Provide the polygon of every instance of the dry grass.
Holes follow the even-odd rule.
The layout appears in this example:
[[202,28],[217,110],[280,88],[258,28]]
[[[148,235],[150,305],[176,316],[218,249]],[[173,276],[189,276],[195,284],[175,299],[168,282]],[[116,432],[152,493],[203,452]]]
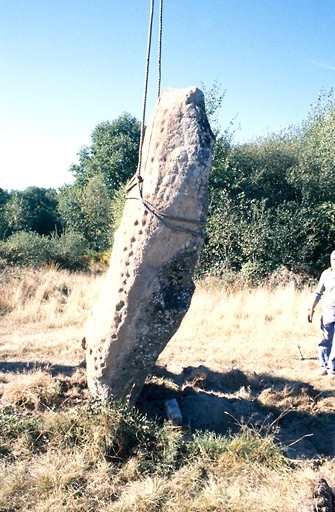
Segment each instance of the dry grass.
[[[80,343],[83,325],[105,277],[74,274],[50,267],[40,270],[8,270],[1,276],[0,323],[0,404],[3,426],[0,435],[0,511],[66,511],[143,512],[268,511],[318,510],[313,499],[314,481],[323,476],[334,488],[335,462],[333,456],[324,456],[322,441],[316,448],[320,455],[309,456],[307,438],[305,456],[293,460],[277,445],[278,438],[287,447],[323,423],[330,433],[334,424],[335,382],[317,375],[316,344],[319,336],[317,314],[313,325],[307,324],[307,311],[312,291],[307,287],[298,291],[292,282],[274,289],[267,287],[226,289],[215,281],[198,284],[190,309],[177,333],[159,357],[158,365],[166,374],[153,376],[149,382],[167,393],[185,393],[190,389],[198,398],[205,392],[231,406],[244,409],[238,418],[239,432],[221,436],[210,431],[184,440],[183,433],[139,419],[98,411],[95,416],[83,409],[88,400],[84,370],[79,367],[85,356]],[[269,422],[249,425],[254,405],[273,414]],[[119,458],[110,455],[120,431],[125,437],[118,449]],[[287,432],[296,432],[292,438],[285,437]],[[324,442],[334,444],[334,435]]]

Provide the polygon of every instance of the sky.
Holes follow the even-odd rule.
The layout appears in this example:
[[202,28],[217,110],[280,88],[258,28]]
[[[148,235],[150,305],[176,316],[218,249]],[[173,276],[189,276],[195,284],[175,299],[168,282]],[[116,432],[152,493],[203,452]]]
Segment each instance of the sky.
[[[77,154],[82,145],[90,146],[93,129],[102,121],[113,121],[126,111],[140,120],[142,115],[148,29],[151,0],[0,0],[0,188],[8,190],[23,190],[29,186],[57,188],[72,181],[69,165],[77,162]],[[220,127],[225,130],[233,120],[234,141],[241,144],[302,123],[321,90],[328,91],[335,83],[335,0],[164,0],[162,50],[162,90],[169,87],[181,88],[195,86],[209,90],[216,81],[225,94],[219,116]],[[155,0],[155,5],[146,120],[150,118],[157,100],[157,51],[159,0]]]

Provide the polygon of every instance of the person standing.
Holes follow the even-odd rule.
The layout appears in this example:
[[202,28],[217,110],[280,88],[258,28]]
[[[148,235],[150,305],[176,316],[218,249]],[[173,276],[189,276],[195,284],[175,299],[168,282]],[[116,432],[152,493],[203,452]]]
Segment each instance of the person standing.
[[318,345],[318,353],[320,365],[320,371],[321,375],[328,375],[331,377],[335,378],[335,342],[334,338],[335,330],[335,251],[333,251],[330,256],[331,267],[323,271],[321,275],[317,286],[314,292],[312,305],[308,311],[308,322],[312,323],[315,308],[324,294],[324,301],[321,322],[321,330],[322,338]]

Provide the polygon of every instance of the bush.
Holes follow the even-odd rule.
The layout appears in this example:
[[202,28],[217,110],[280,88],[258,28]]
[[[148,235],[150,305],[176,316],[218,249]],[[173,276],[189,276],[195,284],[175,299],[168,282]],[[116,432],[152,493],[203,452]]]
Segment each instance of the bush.
[[52,244],[50,238],[38,234],[34,232],[26,232],[22,231],[13,234],[8,238],[6,242],[0,242],[0,257],[7,262],[7,264],[29,265],[35,267],[52,261]]
[[74,231],[67,231],[59,236],[53,236],[51,240],[52,252],[52,261],[61,265],[61,267],[69,269],[82,269],[86,268],[87,264],[88,243],[81,234]]
[[86,256],[88,249],[88,245],[83,236],[75,232],[66,232],[59,236],[55,234],[51,237],[40,235],[34,232],[22,232],[15,233],[9,237],[6,242],[0,242],[0,257],[3,261],[3,265],[7,264],[12,265],[19,265],[37,267],[41,266],[45,264],[56,263],[64,268],[73,269],[84,269],[87,265],[86,260]]

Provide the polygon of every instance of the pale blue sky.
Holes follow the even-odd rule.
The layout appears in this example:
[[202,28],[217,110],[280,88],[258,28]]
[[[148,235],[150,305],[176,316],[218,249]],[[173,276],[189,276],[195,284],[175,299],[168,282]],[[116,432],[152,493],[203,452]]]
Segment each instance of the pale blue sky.
[[[141,117],[150,0],[0,0],[0,187],[7,189],[23,189],[29,186],[56,187],[70,181],[71,176],[67,171],[81,146],[90,144],[90,135],[96,125],[105,120],[112,121],[124,112]],[[206,85],[208,90],[216,80],[227,91],[219,118],[224,129],[235,116],[236,141],[243,142],[298,124],[307,116],[311,104],[315,103],[321,89],[327,90],[334,85],[335,69],[335,0],[164,0],[162,70],[162,88]],[[159,0],[156,0],[154,35],[151,62],[147,118],[151,116],[156,100],[157,72],[156,64]]]

